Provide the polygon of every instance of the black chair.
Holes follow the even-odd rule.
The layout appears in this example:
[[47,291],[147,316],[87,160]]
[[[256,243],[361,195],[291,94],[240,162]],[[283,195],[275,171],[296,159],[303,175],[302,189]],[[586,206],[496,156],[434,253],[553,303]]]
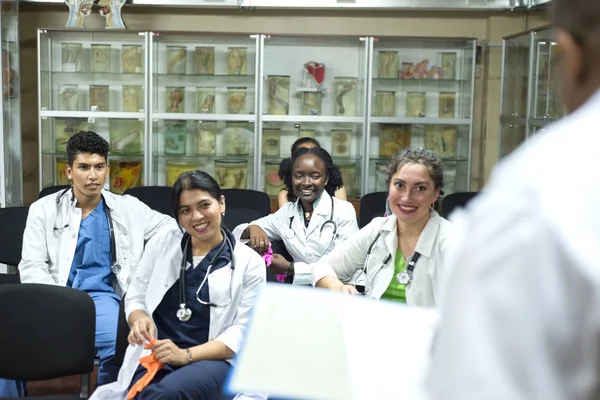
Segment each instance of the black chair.
[[238,189],[223,189],[223,195],[225,196],[227,209],[230,207],[243,208],[254,210],[258,212],[261,217],[271,214],[271,201],[269,197],[266,193],[252,190]]
[[384,216],[386,209],[386,201],[388,196],[388,192],[376,192],[367,194],[360,199],[360,207],[359,224],[359,228],[362,228],[372,221],[372,219],[378,216]]
[[456,192],[443,197],[442,202],[442,209],[440,213],[442,217],[447,218],[456,208],[465,207],[479,192]]
[[171,203],[171,196],[172,188],[167,186],[145,186],[143,187],[139,187],[127,189],[123,194],[134,196],[144,203],[149,207],[154,210],[167,215],[172,216]]
[[115,350],[115,354],[109,362],[114,365],[120,367],[122,366],[127,348],[129,345],[128,341],[128,337],[130,330],[126,316],[125,311],[125,298],[123,297],[120,302],[119,315],[117,330],[116,346]]
[[71,187],[71,185],[59,185],[57,186],[51,186],[43,188],[39,193],[39,194],[38,198],[42,198],[50,194],[52,194],[58,192],[67,188]]
[[0,263],[17,267],[21,259],[21,255],[24,231],[26,225],[29,207],[25,206],[14,207],[0,208]]
[[231,206],[227,206],[226,209],[225,215],[222,219],[223,224],[231,231],[237,226],[243,223],[249,223],[262,217],[259,212],[253,209],[243,208]]
[[90,386],[90,375],[94,369],[96,316],[94,303],[87,293],[72,288],[38,284],[18,284],[16,285],[0,285],[0,320],[3,324],[0,333],[0,377],[13,380],[28,381],[48,380],[82,374],[81,395],[36,397],[42,399],[79,399],[88,397]]

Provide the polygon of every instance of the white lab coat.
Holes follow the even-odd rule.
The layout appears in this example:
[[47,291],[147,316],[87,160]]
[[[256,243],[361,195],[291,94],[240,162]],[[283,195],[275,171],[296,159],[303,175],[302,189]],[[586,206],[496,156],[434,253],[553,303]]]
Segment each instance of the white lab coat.
[[[387,289],[394,275],[395,258],[398,247],[397,224],[397,217],[393,216],[375,218],[349,240],[337,247],[328,255],[313,265],[312,275],[313,286],[321,279],[327,276],[336,276],[343,282],[366,266],[366,295],[372,298],[379,299]],[[412,282],[406,287],[406,300],[408,305],[435,306],[438,301],[438,296],[442,274],[444,269],[444,255],[446,251],[446,242],[450,234],[451,224],[432,210],[430,217],[416,244],[415,251],[422,254],[414,269]],[[390,260],[384,265],[385,259],[391,255]],[[412,254],[407,261],[411,260]],[[381,235],[377,238],[379,231]]]
[[600,173],[598,167],[600,112],[600,92],[578,111],[562,120],[521,147],[497,166],[485,191],[464,210],[451,217],[458,229],[457,240],[448,260],[452,273],[444,290],[440,324],[433,347],[433,357],[427,385],[432,399],[466,400],[495,399],[528,400],[600,399],[598,380],[600,373],[600,261],[598,254],[600,239]]
[[[59,192],[44,197],[34,202],[30,207],[23,238],[22,259],[18,266],[22,283],[36,283],[66,286],[76,248],[82,212],[72,200],[72,193],[70,189],[67,193]],[[126,293],[132,276],[143,255],[145,242],[162,229],[167,229],[177,226],[174,219],[151,209],[137,198],[127,195],[116,195],[103,189],[102,194],[111,213],[114,229],[117,261],[122,269],[116,276],[118,284],[115,288],[118,294]],[[68,223],[68,227],[62,228]]]
[[[266,281],[264,262],[261,256],[244,244],[236,242],[233,253],[234,270],[229,264],[213,272],[208,276],[209,294],[211,301],[224,304],[230,300],[228,307],[210,307],[209,340],[219,340],[236,353],[241,349],[244,331],[249,321],[252,305]],[[125,311],[128,317],[134,310],[142,310],[151,317],[153,313],[162,300],[165,294],[178,279],[182,257],[181,241],[184,234],[176,228],[157,235],[150,241],[125,299]],[[120,370],[117,382],[99,387],[90,399],[118,400],[126,398],[128,388],[139,364],[139,359],[152,352],[140,346],[130,345],[127,349],[123,364]],[[189,299],[186,301],[197,301],[197,299]],[[174,314],[178,311],[173,309]]]
[[[271,240],[282,240],[294,262],[294,284],[307,285],[311,284],[310,264],[318,260],[338,245],[351,237],[358,232],[356,212],[351,203],[333,197],[324,191],[314,211],[307,229],[304,224],[304,220],[299,211],[298,201],[287,203],[276,212],[247,224],[242,224],[234,229],[233,233],[238,240],[244,230],[250,225],[260,226]],[[337,234],[332,243],[333,230],[330,222],[323,230],[322,236],[320,230],[331,215],[332,199],[334,205],[333,220],[337,225]],[[290,217],[294,217],[291,228],[296,235],[289,240],[285,235],[290,229]]]

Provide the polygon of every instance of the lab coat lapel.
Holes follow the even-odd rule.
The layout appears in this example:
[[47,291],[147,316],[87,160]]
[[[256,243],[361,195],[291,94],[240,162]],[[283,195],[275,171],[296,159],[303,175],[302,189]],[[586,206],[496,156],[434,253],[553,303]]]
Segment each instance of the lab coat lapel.
[[294,217],[292,223],[291,229],[295,232],[295,238],[299,239],[304,243],[306,243],[306,238],[307,236],[303,218],[301,211],[301,207],[298,200],[297,200],[294,207],[291,209],[291,213],[288,217]]
[[386,247],[393,260],[395,260],[395,255],[398,248],[397,222],[397,220],[393,215],[391,219],[390,217],[381,230],[385,232],[385,241]]

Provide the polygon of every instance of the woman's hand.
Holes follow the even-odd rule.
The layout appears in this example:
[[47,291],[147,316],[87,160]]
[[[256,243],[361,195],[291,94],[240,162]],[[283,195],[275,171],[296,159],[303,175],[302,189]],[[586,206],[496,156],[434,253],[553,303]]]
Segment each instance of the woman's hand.
[[343,286],[332,289],[334,291],[347,294],[354,295],[358,295],[359,293],[354,285],[341,285]]
[[133,345],[143,345],[145,341],[150,341],[153,337],[154,333],[156,330],[155,326],[151,318],[145,315],[136,319],[132,325],[131,331],[128,336],[128,342]]
[[256,225],[251,225],[247,228],[248,230],[250,239],[248,244],[256,251],[260,254],[264,254],[268,250],[269,240],[266,234],[262,228]]
[[288,268],[290,264],[291,263],[282,256],[282,255],[274,253],[273,255],[272,253],[272,259],[270,267],[274,273],[278,274],[283,274],[287,273]]
[[157,360],[163,364],[168,364],[174,366],[180,366],[187,365],[189,361],[188,351],[180,348],[176,345],[169,339],[161,340],[155,342],[152,348],[153,353]]

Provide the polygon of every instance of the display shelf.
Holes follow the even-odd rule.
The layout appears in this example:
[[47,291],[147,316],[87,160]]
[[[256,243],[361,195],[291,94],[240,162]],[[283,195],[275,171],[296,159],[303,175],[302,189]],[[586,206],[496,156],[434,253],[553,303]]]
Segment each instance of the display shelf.
[[92,111],[55,111],[42,109],[40,112],[40,118],[70,118],[103,119],[136,119],[145,120],[146,114],[143,112],[114,112]]
[[255,121],[255,116],[250,114],[212,114],[190,113],[153,113],[152,115],[153,121],[166,120],[175,120],[198,121],[236,121],[252,123]]
[[262,120],[265,122],[282,122],[305,123],[310,123],[322,125],[327,124],[356,124],[365,122],[363,117],[328,116],[318,116],[296,115],[263,115]]
[[471,119],[465,118],[430,118],[426,117],[418,118],[409,118],[387,117],[373,117],[370,119],[371,123],[384,124],[398,124],[421,125],[471,125]]

